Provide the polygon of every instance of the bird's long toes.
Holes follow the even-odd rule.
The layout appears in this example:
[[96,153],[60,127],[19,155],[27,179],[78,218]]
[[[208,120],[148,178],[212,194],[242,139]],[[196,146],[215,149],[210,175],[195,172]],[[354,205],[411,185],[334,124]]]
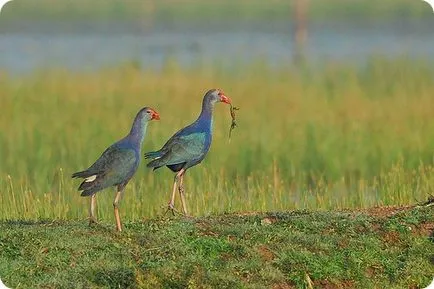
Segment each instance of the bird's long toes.
[[164,211],[165,209],[163,216],[164,216],[170,211],[174,212],[173,211],[174,209],[173,205],[172,208],[170,204],[168,205],[164,205],[161,207]]
[[171,212],[174,217],[175,215],[175,211],[176,211],[173,207],[172,209],[167,207],[163,207],[165,208],[165,212],[164,212],[163,216],[166,216],[169,211]]
[[168,205],[163,206],[162,208],[166,210],[165,211],[163,216],[164,216],[170,211],[174,217],[177,214],[182,215],[182,213],[178,211],[175,207],[173,203],[169,202]]

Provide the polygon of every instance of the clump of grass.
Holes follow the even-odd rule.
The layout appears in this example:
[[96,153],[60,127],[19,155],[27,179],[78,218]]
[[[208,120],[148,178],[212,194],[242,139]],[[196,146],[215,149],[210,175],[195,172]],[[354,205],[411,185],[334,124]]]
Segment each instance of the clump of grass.
[[[433,65],[416,61],[372,59],[364,68],[335,64],[316,69],[288,67],[270,69],[265,63],[253,64],[229,71],[202,66],[184,69],[172,62],[160,72],[138,70],[136,66],[125,66],[86,73],[60,71],[42,72],[21,78],[2,78],[2,112],[0,119],[0,219],[86,218],[87,201],[76,192],[77,183],[70,179],[71,173],[89,166],[107,146],[127,133],[136,112],[143,106],[153,106],[163,119],[150,125],[143,151],[149,151],[161,146],[176,130],[194,120],[199,112],[202,95],[210,87],[221,87],[242,110],[236,115],[239,127],[228,144],[227,131],[231,120],[226,107],[217,104],[215,112],[214,137],[210,153],[201,165],[190,170],[186,179],[186,192],[191,212],[195,215],[215,212],[281,210],[300,208],[319,209],[350,207],[365,207],[384,204],[406,204],[425,199],[432,193],[434,184],[433,154],[434,148],[434,124],[432,117],[434,82]],[[126,190],[121,212],[128,221],[161,214],[160,207],[167,202],[173,176],[166,168],[152,173],[142,165]],[[101,218],[112,218],[111,190],[98,194],[98,213]]]

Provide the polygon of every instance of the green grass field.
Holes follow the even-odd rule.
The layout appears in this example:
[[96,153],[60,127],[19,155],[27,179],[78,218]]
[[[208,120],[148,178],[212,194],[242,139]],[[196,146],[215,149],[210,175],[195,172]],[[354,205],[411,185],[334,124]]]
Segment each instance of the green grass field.
[[[212,67],[199,65],[185,70],[170,61],[160,72],[138,70],[133,64],[94,72],[78,73],[62,71],[40,72],[24,77],[13,77],[3,73],[0,82],[2,89],[0,123],[0,219],[86,219],[89,199],[80,197],[76,189],[79,182],[69,178],[72,173],[86,168],[95,161],[106,147],[126,134],[137,111],[144,106],[151,106],[161,114],[161,121],[150,123],[143,151],[158,149],[177,130],[193,121],[198,115],[203,94],[208,88],[219,87],[241,108],[237,115],[239,127],[233,132],[232,140],[228,143],[229,108],[223,104],[216,105],[213,143],[209,154],[202,164],[189,170],[186,177],[186,191],[189,210],[194,216],[237,211],[279,211],[297,209],[325,209],[362,208],[380,205],[403,205],[425,200],[432,194],[434,185],[434,125],[432,109],[434,105],[434,65],[414,60],[387,60],[372,59],[362,68],[336,64],[330,64],[316,69],[288,67],[273,69],[260,62],[229,71],[216,64]],[[132,221],[160,215],[169,197],[174,174],[164,168],[153,173],[142,163],[138,172],[126,189],[120,210],[122,219]],[[109,189],[98,194],[98,214],[101,220],[112,222],[113,189]]]
[[126,223],[126,230],[120,234],[115,233],[112,226],[101,225],[90,229],[85,223],[72,221],[53,221],[31,222],[18,221],[0,222],[0,273],[3,281],[13,288],[169,288],[267,288],[280,289],[303,288],[425,288],[431,281],[434,274],[433,257],[434,247],[432,231],[434,224],[434,211],[432,207],[399,209],[386,208],[360,212],[316,212],[296,211],[284,213],[266,213],[254,215],[225,215],[187,219],[157,219]]

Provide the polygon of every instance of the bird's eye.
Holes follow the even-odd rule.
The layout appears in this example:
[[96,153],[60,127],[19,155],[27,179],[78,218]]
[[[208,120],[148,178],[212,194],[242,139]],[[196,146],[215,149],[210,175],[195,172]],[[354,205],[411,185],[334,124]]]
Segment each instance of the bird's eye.
[[149,111],[145,111],[149,114],[151,114],[151,111],[147,110]]

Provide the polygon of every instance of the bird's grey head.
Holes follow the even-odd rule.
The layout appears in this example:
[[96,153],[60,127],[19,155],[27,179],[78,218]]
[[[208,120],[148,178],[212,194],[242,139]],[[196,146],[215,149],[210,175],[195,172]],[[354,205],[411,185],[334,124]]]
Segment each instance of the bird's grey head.
[[136,118],[148,121],[155,120],[159,120],[160,118],[159,114],[153,109],[149,107],[144,107],[138,113]]
[[223,102],[229,104],[231,103],[231,99],[224,94],[223,90],[219,89],[210,89],[205,95],[204,99],[205,101],[210,103],[213,104],[217,102]]

